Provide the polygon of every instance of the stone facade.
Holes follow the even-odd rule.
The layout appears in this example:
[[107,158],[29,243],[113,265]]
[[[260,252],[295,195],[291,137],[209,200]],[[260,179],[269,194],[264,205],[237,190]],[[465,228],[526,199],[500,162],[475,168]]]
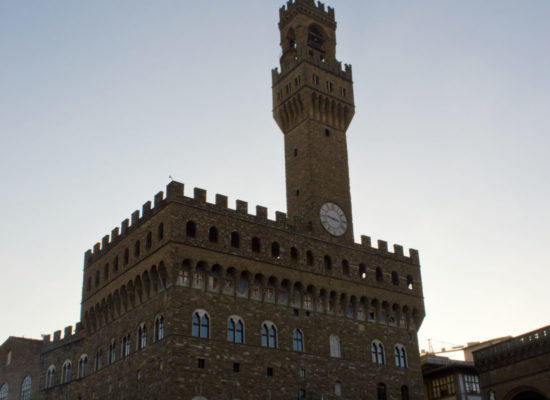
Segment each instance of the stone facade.
[[548,326],[496,344],[474,352],[475,365],[480,374],[481,387],[484,398],[494,400],[541,400],[550,399],[550,326]]
[[[301,60],[297,68],[304,82],[312,72],[330,93],[326,79],[334,79],[335,87],[345,87],[340,100],[331,93],[320,94],[314,87],[298,92],[312,100],[309,107],[294,97],[288,97],[294,106],[279,103],[277,92],[290,72],[285,65],[286,51],[281,60],[283,72],[274,71],[275,116],[285,135],[287,168],[289,215],[277,211],[275,220],[269,220],[266,208],[258,206],[252,215],[246,202],[237,200],[235,208],[229,208],[227,196],[216,195],[215,204],[207,203],[205,190],[197,189],[187,196],[182,183],[173,182],[120,225],[85,254],[80,323],[74,329],[66,328],[62,339],[60,330],[38,343],[25,342],[34,352],[16,350],[12,337],[1,348],[2,353],[13,347],[11,364],[0,369],[0,385],[9,381],[8,400],[18,399],[22,377],[32,373],[33,399],[338,399],[424,399],[424,395],[416,332],[425,317],[418,252],[396,245],[390,250],[385,240],[372,247],[370,237],[362,236],[360,245],[353,240],[345,132],[353,114],[351,66],[342,71],[334,56],[334,10],[308,0],[294,0],[281,9],[281,37],[288,37],[287,27],[295,26],[297,49],[311,47],[319,58],[323,49],[325,60]],[[331,234],[326,225],[332,214],[319,223],[319,207],[328,201],[338,205],[348,219],[342,233]],[[314,22],[325,39],[313,44],[303,27]],[[285,120],[295,105],[301,113],[301,121]],[[296,200],[295,184],[299,186],[303,196]],[[326,108],[315,106],[323,95]],[[319,158],[319,153],[334,155]]]

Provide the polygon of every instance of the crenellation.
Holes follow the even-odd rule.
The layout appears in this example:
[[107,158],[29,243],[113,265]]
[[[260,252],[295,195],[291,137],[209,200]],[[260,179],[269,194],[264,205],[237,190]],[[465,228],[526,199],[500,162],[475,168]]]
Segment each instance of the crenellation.
[[105,250],[110,244],[110,237],[109,235],[105,235],[102,239],[101,244],[101,250]]
[[111,243],[114,243],[115,240],[118,239],[118,238],[120,234],[120,230],[118,226],[111,231]]
[[66,339],[72,336],[73,328],[73,326],[68,326],[64,328],[64,334],[63,339]]
[[56,330],[53,335],[53,341],[56,342],[60,341],[61,339],[61,330]]
[[151,201],[147,201],[147,202],[143,204],[142,209],[142,218],[147,218],[152,214],[152,210],[151,205],[152,207]]
[[293,16],[299,12],[303,12],[319,19],[330,25],[335,27],[336,25],[334,8],[325,6],[325,4],[319,1],[316,4],[314,0],[290,0],[279,9],[280,28],[283,28],[291,20]]
[[139,210],[135,210],[131,215],[131,227],[136,227],[139,222],[140,218],[140,212]]
[[404,251],[403,246],[396,244],[393,245],[394,250],[394,254],[397,256],[402,257],[404,256]]
[[248,214],[248,202],[241,200],[236,200],[236,210],[238,213],[245,214],[245,215]]
[[410,258],[415,265],[420,265],[419,254],[418,250],[414,249],[409,249]]
[[200,204],[202,204],[206,203],[207,195],[207,191],[203,189],[199,188],[194,188],[194,200]]
[[161,191],[154,196],[154,208],[156,209],[161,204],[164,199],[164,193]]
[[382,240],[378,240],[377,243],[378,250],[381,252],[387,253],[388,251],[388,245],[387,241]]
[[51,341],[51,335],[49,334],[42,334],[42,339],[44,343],[50,343]]
[[167,201],[178,199],[184,196],[184,184],[180,182],[175,181],[171,181],[166,187],[166,200],[169,200]]
[[361,235],[361,246],[368,248],[372,248],[371,237],[363,235]]
[[121,226],[121,234],[124,235],[128,233],[129,229],[129,219],[126,219],[122,221]]
[[218,194],[216,194],[216,196],[215,203],[217,207],[223,209],[227,209],[228,207],[228,197],[224,195]]
[[268,216],[268,209],[265,207],[257,205],[256,208],[256,214],[257,218],[264,220],[267,220]]
[[285,226],[287,222],[287,217],[286,213],[280,212],[281,211],[276,211],[275,216],[276,214],[276,222],[278,225]]
[[101,249],[101,245],[98,241],[98,243],[94,244],[93,249],[93,255],[95,255],[99,254],[99,253]]

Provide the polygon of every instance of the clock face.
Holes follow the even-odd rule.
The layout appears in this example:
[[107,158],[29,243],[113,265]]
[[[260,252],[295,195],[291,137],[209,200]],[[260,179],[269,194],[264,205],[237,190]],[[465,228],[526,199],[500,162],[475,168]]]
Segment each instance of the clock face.
[[344,211],[337,205],[331,202],[327,202],[321,206],[320,211],[320,217],[321,223],[327,232],[334,236],[341,236],[347,231],[348,223]]

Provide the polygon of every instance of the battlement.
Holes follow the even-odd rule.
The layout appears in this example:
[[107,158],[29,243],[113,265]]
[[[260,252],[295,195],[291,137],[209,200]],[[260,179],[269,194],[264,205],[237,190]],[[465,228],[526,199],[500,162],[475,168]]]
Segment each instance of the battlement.
[[289,0],[285,5],[281,7],[279,11],[280,21],[280,26],[284,27],[288,22],[296,13],[301,12],[314,18],[319,20],[321,22],[335,28],[336,26],[334,9],[331,7],[325,7],[325,4],[320,1],[316,2],[313,0]]
[[[200,188],[193,188],[193,197],[185,197],[185,187],[183,183],[172,181],[166,186],[166,196],[162,191],[155,194],[153,205],[149,201],[144,204],[141,213],[138,209],[132,213],[130,219],[125,219],[120,226],[113,229],[110,235],[104,236],[101,241],[85,252],[85,268],[92,263],[130,233],[171,202],[176,202],[205,209],[210,209],[220,213],[257,223],[296,233],[295,221],[289,220],[284,212],[276,211],[274,220],[268,218],[268,208],[258,205],[255,209],[255,214],[250,214],[248,202],[241,200],[236,200],[234,209],[229,208],[227,195],[216,194],[214,203],[207,203],[207,191]],[[414,249],[409,249],[409,254],[405,255],[403,246],[394,244],[392,251],[385,240],[377,240],[377,247],[373,246],[370,236],[361,236],[361,243],[355,243],[350,246],[370,253],[399,259],[419,266],[419,258],[418,251]]]
[[74,326],[70,325],[64,328],[63,333],[63,338],[62,335],[62,330],[58,330],[53,333],[53,342],[52,339],[52,335],[48,334],[42,334],[42,342],[45,344],[65,342],[75,338],[83,329],[81,322],[77,322]]

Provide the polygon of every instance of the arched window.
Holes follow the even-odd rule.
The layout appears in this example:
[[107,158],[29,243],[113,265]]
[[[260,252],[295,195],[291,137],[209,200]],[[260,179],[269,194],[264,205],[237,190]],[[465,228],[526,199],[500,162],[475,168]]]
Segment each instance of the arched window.
[[189,237],[195,237],[196,235],[196,225],[194,221],[188,221],[186,225],[186,235]]
[[9,387],[7,382],[0,387],[0,400],[7,400],[8,398],[8,391]]
[[314,25],[313,25],[309,28],[308,39],[308,46],[320,51],[324,51],[323,46],[324,41],[323,36],[321,29]]
[[139,350],[145,348],[147,344],[147,329],[145,323],[141,323],[138,329],[137,336],[137,341],[136,346],[138,351]]
[[371,358],[373,363],[379,364],[381,365],[385,363],[384,359],[384,349],[382,343],[378,340],[373,340],[371,344]]
[[140,242],[139,240],[135,242],[134,247],[134,255],[135,257],[139,257],[140,255]]
[[129,263],[129,250],[127,247],[124,252],[124,265],[128,265]]
[[311,251],[307,251],[306,254],[306,261],[308,266],[313,266],[314,264],[314,260],[313,253]]
[[399,284],[399,278],[397,272],[393,271],[392,272],[391,274],[392,278],[392,283],[394,286],[398,286]]
[[116,340],[114,339],[112,339],[110,345],[109,344],[108,359],[108,363],[109,365],[115,362],[116,360]]
[[31,392],[32,382],[31,377],[27,375],[23,380],[21,385],[21,389],[20,396],[19,400],[30,400],[31,398]]
[[401,400],[409,400],[409,390],[408,386],[404,385],[401,388]]
[[192,336],[202,338],[209,339],[209,331],[210,319],[206,311],[202,310],[198,310],[193,313],[192,322]]
[[259,253],[261,249],[261,243],[259,238],[257,237],[253,237],[252,240],[252,244],[251,248],[253,252]]
[[158,239],[159,241],[163,239],[164,237],[164,224],[162,223],[160,223],[158,227],[158,233],[157,231]]
[[107,264],[109,263],[105,264],[104,269],[104,279],[106,282],[109,278],[109,264]]
[[261,329],[261,343],[262,347],[273,348],[277,348],[277,330],[274,324],[269,321],[267,321],[262,324]]
[[48,368],[47,372],[46,381],[46,386],[45,384],[46,389],[51,388],[55,385],[55,367],[56,366],[52,365]]
[[407,359],[405,347],[401,344],[396,344],[394,348],[394,352],[395,366],[403,368],[407,368]]
[[386,385],[383,383],[379,383],[377,386],[377,400],[387,400],[387,396]]
[[244,326],[243,322],[241,318],[237,316],[232,316],[228,319],[227,326],[227,341],[233,343],[244,343]]
[[77,377],[78,379],[83,378],[87,375],[88,356],[86,354],[82,354],[79,360],[78,366]]
[[64,384],[70,382],[71,378],[71,371],[72,365],[70,361],[68,360],[66,360],[63,365],[62,368],[61,384]]
[[339,337],[335,335],[331,335],[330,338],[330,355],[331,357],[340,358],[341,356],[340,341]]
[[219,242],[218,241],[218,231],[216,227],[210,227],[209,230],[209,241],[215,243]]
[[329,255],[325,255],[324,258],[324,263],[325,269],[330,270],[332,267],[332,261],[330,256]]
[[88,277],[87,286],[88,293],[89,292],[91,292],[92,288],[92,281],[91,277]]
[[94,368],[95,371],[99,371],[102,367],[102,350],[100,349],[99,348],[96,352]]
[[239,248],[240,246],[240,238],[238,233],[236,232],[232,232],[230,236],[230,240],[231,244],[232,247]]
[[342,262],[342,273],[345,275],[349,275],[350,272],[349,267],[349,263],[348,261],[344,259]]
[[277,242],[273,242],[272,244],[271,251],[273,257],[278,258],[280,257],[280,247],[278,243]]
[[413,278],[412,275],[408,275],[407,278],[407,286],[408,290],[413,290],[414,288]]
[[150,232],[148,232],[146,238],[146,250],[147,250],[151,249],[152,245],[152,233]]
[[100,274],[99,270],[97,270],[95,276],[95,287],[97,288],[99,286],[100,282]]
[[360,279],[365,280],[367,276],[366,271],[366,266],[364,264],[360,264],[359,267],[359,275]]
[[156,342],[164,338],[164,319],[162,315],[158,315],[155,319],[154,332],[154,339],[153,337],[154,342]]
[[119,260],[118,256],[116,256],[113,261],[113,271],[116,272],[118,271],[118,268]]
[[383,282],[383,275],[382,271],[380,267],[377,267],[376,270],[376,281],[379,282]]
[[298,258],[298,251],[296,247],[291,247],[290,254],[291,261],[296,262],[297,262]]
[[334,388],[334,392],[335,396],[340,397],[342,394],[342,387],[341,382],[337,381],[335,384]]
[[297,329],[295,329],[293,333],[293,350],[297,352],[303,352],[303,335],[301,331]]
[[124,358],[129,355],[130,351],[130,334],[123,336],[121,342],[121,358]]

